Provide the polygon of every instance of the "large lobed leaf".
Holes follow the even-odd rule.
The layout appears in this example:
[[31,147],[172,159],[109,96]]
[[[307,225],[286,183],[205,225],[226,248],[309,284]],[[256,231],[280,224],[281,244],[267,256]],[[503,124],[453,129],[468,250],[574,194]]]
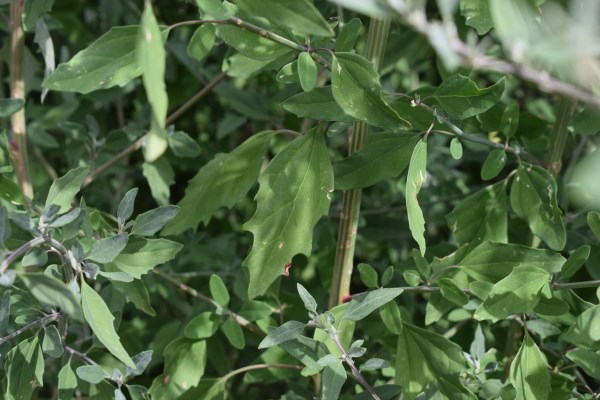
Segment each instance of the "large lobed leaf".
[[220,154],[199,170],[195,177],[190,180],[184,197],[178,204],[180,210],[176,217],[169,222],[162,231],[162,235],[172,235],[181,233],[190,228],[196,229],[199,223],[207,224],[216,211],[221,207],[231,207],[244,197],[255,182],[263,162],[264,156],[274,131],[264,131],[253,136],[247,140],[230,153],[226,154]]
[[274,280],[285,272],[285,265],[291,262],[293,256],[299,253],[309,255],[312,247],[312,232],[315,224],[322,216],[327,214],[331,200],[330,192],[333,188],[333,175],[328,153],[323,135],[317,129],[313,129],[289,144],[274,158],[259,179],[260,188],[256,196],[257,208],[253,217],[244,225],[244,229],[254,233],[253,249],[243,264],[250,270],[250,280],[248,292],[250,299],[263,294]]

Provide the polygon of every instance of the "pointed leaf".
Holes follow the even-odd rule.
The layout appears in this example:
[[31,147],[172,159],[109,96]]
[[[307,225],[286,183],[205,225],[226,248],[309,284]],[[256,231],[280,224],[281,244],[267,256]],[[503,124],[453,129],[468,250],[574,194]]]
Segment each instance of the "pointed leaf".
[[2,98],[0,101],[0,118],[8,118],[17,112],[24,107],[25,103],[24,99]]
[[214,46],[216,35],[216,30],[215,25],[207,23],[208,24],[203,24],[195,31],[190,40],[187,51],[188,55],[198,61],[202,61],[210,52]]
[[506,151],[498,149],[493,149],[488,155],[482,167],[481,172],[481,178],[484,180],[489,180],[494,178],[501,172],[504,167],[506,163]]
[[84,94],[100,89],[105,89],[116,86],[123,86],[133,79],[141,75],[142,71],[138,66],[136,55],[136,40],[138,33],[138,26],[124,26],[122,27],[114,27],[86,48],[75,55],[69,62],[60,64],[53,74],[43,81],[42,86],[51,90],[64,91],[72,91]]
[[239,350],[243,350],[245,346],[245,340],[244,335],[242,329],[239,324],[229,317],[221,326],[222,331],[231,345]]
[[456,74],[449,77],[439,86],[434,94],[434,97],[443,109],[452,117],[461,120],[485,112],[497,103],[503,94],[505,85],[505,78],[500,79],[497,83],[487,88],[483,89],[478,88],[476,84],[467,77],[459,74]]
[[215,318],[213,318],[213,312],[204,312],[190,320],[185,327],[184,332],[185,337],[192,339],[204,339],[212,336],[217,330],[219,326],[218,320]]
[[468,244],[473,247],[485,241],[492,241],[502,243],[508,242],[507,229],[507,214],[506,183],[503,181],[487,187],[463,199],[446,217],[450,227],[458,244],[463,245]]
[[587,221],[588,225],[598,240],[600,240],[600,213],[598,212],[589,212],[587,215]]
[[410,123],[402,118],[383,100],[382,89],[378,75],[372,63],[357,54],[351,53],[336,53],[333,59],[331,76],[333,96],[345,113],[370,124],[392,130],[396,130],[406,127],[410,127]]
[[419,139],[418,135],[410,133],[387,133],[372,134],[364,147],[334,165],[335,185],[335,190],[344,190],[368,187],[384,179],[399,176],[407,166],[414,148]]
[[112,354],[126,365],[135,369],[135,364],[130,357],[122,345],[113,325],[114,317],[101,296],[86,283],[82,279],[81,290],[81,297],[84,316],[97,338]]
[[398,338],[396,369],[396,382],[404,387],[404,392],[408,399],[414,399],[416,395],[425,390],[428,384],[434,384],[445,397],[454,400],[475,400],[476,396],[469,391],[461,382],[461,376],[467,369],[460,347],[442,336],[424,329],[403,322],[401,333]]
[[317,304],[314,298],[313,297],[301,284],[297,283],[297,289],[306,309],[306,310],[311,311],[315,313],[317,312]]
[[579,315],[576,320],[562,336],[562,339],[581,347],[596,351],[600,350],[600,305],[595,305]]
[[79,321],[83,321],[83,317],[79,303],[70,289],[61,281],[48,275],[40,273],[19,274],[19,277],[33,296],[39,301],[44,304],[59,308],[70,317]]
[[563,282],[571,277],[584,265],[588,258],[590,254],[591,249],[589,245],[583,245],[576,250],[572,253],[564,264],[561,270],[560,275],[560,281]]
[[153,350],[146,350],[148,351],[143,351],[139,353],[132,357],[132,359],[137,367],[133,369],[129,367],[126,367],[125,377],[140,376],[144,371],[151,361],[152,360]]
[[450,278],[441,278],[437,283],[440,288],[442,296],[446,299],[459,306],[462,306],[468,303],[469,299],[462,289]]
[[151,269],[160,264],[165,263],[173,259],[183,246],[179,243],[163,239],[149,239],[138,238],[130,240],[124,250],[113,260],[114,264],[122,271],[138,279]]
[[313,88],[310,92],[302,92],[284,101],[281,105],[284,109],[294,114],[300,118],[308,117],[318,120],[350,122],[356,121],[356,118],[346,114],[342,108],[338,104],[334,98],[331,86]]
[[424,235],[425,229],[424,227],[425,223],[422,211],[418,202],[417,196],[426,179],[427,151],[427,142],[422,139],[415,146],[411,159],[407,175],[406,192],[406,203],[409,225],[413,237],[418,244],[422,255],[425,255],[426,245]]
[[354,18],[344,24],[336,38],[336,40],[334,48],[336,52],[348,52],[352,51],[359,36],[361,31],[362,25],[362,21],[358,18]]
[[61,214],[67,211],[71,208],[71,204],[75,196],[79,191],[82,183],[89,171],[89,167],[80,167],[69,171],[62,177],[55,180],[49,190],[45,205],[45,209],[47,209],[53,204],[54,204],[60,207],[58,213]]
[[39,340],[37,335],[21,342],[10,350],[6,355],[4,367],[7,387],[6,385],[5,400],[29,400],[33,398],[33,394],[37,386],[41,386],[43,382],[44,362],[42,352],[39,345]]
[[221,277],[215,274],[211,274],[209,282],[209,287],[212,298],[214,299],[216,303],[223,307],[227,306],[230,300],[230,296],[226,286]]
[[343,319],[355,321],[361,320],[380,307],[392,300],[403,292],[403,288],[382,288],[364,293],[352,299],[344,316]]
[[44,338],[42,344],[42,351],[46,354],[51,357],[57,358],[61,356],[64,352],[63,344],[60,335],[59,331],[55,325],[49,325],[45,327],[44,334]]
[[550,374],[548,370],[549,366],[545,356],[540,350],[526,331],[523,343],[511,365],[510,372],[510,382],[518,392],[514,400],[541,399],[547,399],[551,389]]
[[58,391],[58,400],[71,400],[73,397],[73,393],[77,386],[77,377],[70,364],[70,362],[66,362],[61,369],[58,375],[58,383],[57,387]]
[[357,267],[360,275],[361,281],[369,288],[378,288],[378,276],[377,272],[371,265],[363,263],[359,263]]
[[583,369],[584,372],[595,379],[600,379],[600,355],[597,353],[589,350],[583,349],[574,349],[566,353],[566,356],[571,360],[578,366]]
[[133,188],[126,193],[121,201],[118,206],[117,212],[117,216],[119,224],[122,225],[130,218],[133,212],[135,199],[137,195],[139,188]]
[[228,45],[235,49],[242,55],[254,60],[267,61],[276,59],[288,53],[290,49],[279,43],[236,26],[226,25],[221,25],[217,27],[217,35]]
[[298,58],[298,71],[300,83],[303,90],[307,92],[313,90],[317,82],[318,69],[315,62],[308,52],[301,52]]
[[493,26],[493,22],[489,4],[490,0],[460,0],[460,9],[461,15],[466,19],[466,24],[476,29],[479,35],[485,35]]
[[400,310],[396,302],[390,301],[382,306],[380,309],[380,316],[384,324],[389,331],[395,334],[400,334],[402,327],[402,319],[401,315]]
[[101,382],[110,375],[99,365],[84,365],[77,368],[76,371],[77,376],[82,380],[89,383],[96,384]]
[[255,182],[263,162],[263,159],[273,133],[272,131],[266,131],[254,135],[230,153],[217,155],[214,159],[200,169],[196,176],[190,180],[184,197],[178,204],[180,210],[176,217],[168,223],[162,231],[162,235],[172,235],[181,233],[190,228],[196,229],[200,221],[206,225],[217,210],[221,207],[231,207],[244,197]]
[[343,385],[347,379],[347,375],[342,360],[329,365],[324,368],[322,379],[322,400],[338,400]]
[[306,324],[296,321],[288,321],[282,325],[270,331],[267,336],[261,342],[258,347],[260,349],[266,348],[286,342],[294,339],[298,337],[302,332],[305,328]]
[[146,236],[152,236],[161,229],[179,213],[179,207],[171,205],[166,206],[162,206],[139,215],[135,218],[135,223],[131,231],[131,235]]
[[518,169],[511,188],[510,200],[512,208],[519,217],[527,221],[532,232],[543,240],[551,249],[559,251],[564,248],[566,241],[566,235],[564,223],[561,216],[562,213],[557,204],[557,188],[555,180],[549,172],[537,166],[526,164],[521,164]]
[[317,129],[313,129],[289,144],[276,155],[259,179],[260,188],[256,196],[257,208],[253,217],[244,225],[244,229],[253,233],[254,237],[252,251],[243,263],[250,271],[250,280],[248,294],[251,299],[264,293],[277,277],[285,273],[285,267],[297,253],[309,255],[312,247],[312,232],[315,225],[322,216],[327,214],[331,200],[330,192],[333,188],[333,176],[328,152],[323,135]]
[[192,138],[186,133],[182,131],[176,131],[168,135],[168,144],[170,149],[176,157],[181,157],[194,158],[200,154],[200,147],[197,141]]
[[124,233],[105,238],[95,241],[86,258],[99,263],[108,263],[113,261],[125,247],[128,241],[128,235]]

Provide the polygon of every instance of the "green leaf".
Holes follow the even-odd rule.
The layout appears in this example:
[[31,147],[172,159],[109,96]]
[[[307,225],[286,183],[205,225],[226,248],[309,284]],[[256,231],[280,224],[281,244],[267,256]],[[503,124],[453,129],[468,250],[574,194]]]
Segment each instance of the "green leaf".
[[239,315],[250,321],[256,321],[268,317],[273,311],[271,307],[265,302],[257,301],[252,300],[252,301],[245,302],[239,312]]
[[197,28],[190,40],[187,50],[188,55],[198,61],[202,61],[210,52],[214,46],[216,35],[216,28],[214,24],[206,23]]
[[450,151],[453,158],[457,160],[462,158],[463,152],[462,144],[458,138],[453,138],[450,143]]
[[215,274],[211,274],[209,282],[209,287],[212,298],[214,299],[216,303],[223,307],[227,306],[230,300],[230,296],[226,286],[221,277]]
[[275,59],[283,55],[288,53],[290,49],[276,42],[236,26],[225,25],[217,26],[217,35],[227,44],[242,54],[252,59],[262,61]]
[[474,314],[474,318],[478,320],[490,319],[494,322],[513,314],[527,313],[532,311],[540,300],[543,288],[549,284],[551,276],[548,272],[541,268],[530,266],[520,266],[513,269],[511,273],[505,278],[496,283],[487,297]]
[[113,261],[127,245],[128,239],[128,235],[124,233],[120,234],[98,240],[94,242],[86,258],[92,261],[103,263],[108,263]]
[[357,267],[359,272],[361,281],[369,288],[378,288],[378,276],[377,272],[371,265],[363,263],[359,263]]
[[525,265],[542,269],[549,273],[558,273],[566,260],[558,253],[548,250],[535,249],[524,246],[513,244],[505,244],[489,242],[484,242],[471,251],[468,255],[458,263],[462,270],[472,278],[478,281],[492,282],[496,282],[509,275],[512,270],[522,265]]
[[77,387],[77,377],[70,364],[70,362],[63,365],[58,375],[58,383],[57,387],[58,391],[58,400],[72,400],[74,391]]
[[390,283],[394,276],[394,267],[390,265],[385,269],[381,279],[381,284],[382,286],[386,286]]
[[343,319],[348,320],[357,321],[362,319],[385,304],[391,301],[403,292],[403,288],[383,288],[363,293],[357,296],[352,299],[344,316]]
[[410,157],[420,136],[412,133],[395,133],[385,132],[371,135],[364,147],[338,162],[334,165],[335,185],[335,190],[344,190],[368,187],[384,179],[396,177],[402,173],[409,163]]
[[343,385],[347,379],[347,375],[342,360],[325,367],[322,376],[322,400],[338,400]]
[[49,325],[45,327],[44,334],[44,338],[42,342],[42,351],[46,354],[51,357],[57,358],[61,356],[64,352],[63,346],[59,331],[55,325]]
[[6,202],[10,202],[18,204],[24,204],[23,195],[18,185],[3,175],[0,175],[0,198],[5,200]]
[[179,213],[179,206],[167,205],[169,206],[162,206],[139,215],[135,218],[135,223],[131,231],[131,235],[146,236],[151,236],[161,229]]
[[506,163],[506,151],[498,149],[493,149],[488,155],[482,167],[481,172],[481,178],[484,180],[489,180],[494,178],[501,172],[504,167]]
[[354,18],[344,24],[336,38],[334,49],[337,52],[348,52],[352,51],[359,36],[362,28],[362,21],[358,18]]
[[185,327],[184,332],[185,337],[191,339],[204,339],[212,336],[217,330],[219,326],[218,320],[213,317],[213,312],[204,312],[195,317],[189,321]]
[[588,212],[587,217],[587,221],[588,225],[598,240],[600,240],[600,213],[598,212]]
[[107,372],[99,365],[84,365],[77,368],[76,371],[77,376],[82,380],[89,383],[96,384],[102,382],[105,378],[109,376]]
[[583,369],[584,372],[595,379],[600,379],[600,356],[598,353],[594,352],[584,349],[575,349],[567,352],[566,356],[571,360],[578,366]]
[[313,88],[310,92],[302,92],[284,101],[281,105],[284,109],[294,114],[300,118],[308,117],[318,120],[350,122],[357,121],[354,117],[348,116],[335,100],[333,94],[331,86]]
[[[156,312],[151,305],[150,296],[147,288],[143,281],[139,280],[135,280],[129,275],[122,272],[115,272],[112,274],[122,274],[127,276],[132,281],[127,281],[121,282],[113,278],[112,283],[118,290],[126,296],[128,301],[134,304],[136,308],[151,316],[155,316]],[[110,279],[105,273],[100,274]]]
[[298,61],[297,59],[282,67],[277,74],[276,77],[277,82],[288,84],[293,83],[299,82],[298,69]]
[[152,163],[159,158],[168,147],[166,129],[166,118],[168,106],[168,98],[164,81],[166,57],[162,35],[152,9],[151,3],[147,1],[143,12],[139,31],[136,42],[136,52],[137,62],[142,72],[142,80],[152,112],[152,121],[148,139],[144,151],[145,160]]
[[564,248],[566,241],[566,235],[565,228],[557,202],[557,188],[555,180],[549,172],[540,167],[528,164],[521,164],[518,169],[511,188],[510,200],[512,208],[519,217],[527,221],[532,232],[546,243],[551,249],[559,251]]
[[131,367],[126,367],[126,371],[125,376],[126,377],[140,376],[148,366],[152,360],[153,350],[147,350],[139,353],[135,355],[132,359],[136,366],[133,370]]
[[134,209],[134,203],[138,192],[138,188],[133,188],[126,193],[123,198],[120,202],[118,206],[117,213],[117,217],[119,226],[123,226],[127,220],[131,217]]
[[[44,79],[54,72],[55,68],[55,60],[54,45],[47,26],[43,18],[39,18],[36,23],[35,28],[34,43],[38,44],[41,53],[43,57],[45,66],[44,71]],[[41,101],[43,102],[48,92],[48,88],[42,88]]]
[[400,334],[402,327],[402,319],[401,315],[400,310],[396,302],[390,301],[382,306],[379,310],[381,318],[386,328],[391,332],[395,334]]
[[117,86],[123,86],[133,79],[142,74],[142,69],[138,67],[136,55],[136,40],[138,33],[138,26],[112,27],[108,32],[96,40],[85,49],[76,54],[70,61],[59,65],[53,74],[44,80],[42,86],[51,90],[64,91],[72,91],[84,94],[100,89],[105,89]]
[[467,244],[472,247],[486,241],[492,241],[502,243],[508,242],[507,229],[507,215],[506,182],[503,181],[487,187],[463,199],[457,205],[446,217],[450,228],[457,242],[461,246]]
[[390,367],[390,365],[388,361],[378,358],[370,358],[372,359],[368,359],[365,363],[361,365],[360,370],[361,371],[372,371],[376,370]]
[[182,249],[183,245],[175,242],[164,239],[149,239],[138,238],[130,240],[124,250],[113,260],[114,264],[122,271],[138,279],[144,274],[156,266],[167,262],[173,259],[178,252]]
[[245,342],[244,335],[242,329],[238,323],[234,320],[232,318],[228,318],[221,326],[222,331],[231,345],[239,350],[243,350],[245,346]]
[[302,52],[298,57],[298,64],[297,68],[299,76],[300,83],[303,90],[307,92],[313,90],[317,82],[318,73],[318,69],[316,63],[308,52]]
[[167,400],[179,398],[184,392],[193,387],[197,386],[204,374],[207,358],[206,340],[195,340],[180,338],[169,343],[164,351],[165,365],[163,374],[155,378],[149,391],[152,399],[159,400]]
[[424,236],[425,228],[425,223],[422,211],[419,205],[417,196],[426,179],[427,151],[427,142],[422,139],[415,146],[411,159],[407,175],[406,192],[406,203],[409,225],[413,237],[418,244],[422,255],[424,255],[426,250],[426,244]]
[[431,268],[428,262],[423,256],[420,252],[419,250],[413,249],[412,248],[411,253],[412,257],[415,262],[416,265],[420,275],[426,279],[430,277]]
[[23,10],[22,19],[23,27],[25,31],[32,31],[35,27],[38,20],[43,18],[44,14],[48,12],[52,9],[55,0],[24,0],[22,3]]
[[307,324],[302,323],[298,321],[288,321],[282,325],[270,331],[266,337],[262,340],[258,347],[260,349],[266,348],[286,342],[297,338],[302,332]]
[[239,0],[235,3],[249,15],[264,17],[273,24],[287,30],[292,30],[301,34],[329,37],[333,35],[331,29],[323,17],[310,0],[263,0],[259,1],[249,0]]
[[180,210],[177,216],[167,224],[163,230],[161,235],[172,235],[181,233],[190,228],[196,229],[200,221],[206,225],[217,210],[221,207],[231,207],[244,197],[255,182],[263,162],[264,155],[268,148],[273,131],[266,131],[254,135],[230,153],[217,155],[214,159],[200,169],[196,175],[189,183],[184,197],[178,204]]
[[512,99],[506,106],[503,113],[501,121],[503,135],[507,138],[512,138],[516,132],[518,128],[519,122],[519,117],[520,111],[518,102]]
[[562,267],[560,274],[560,281],[563,282],[571,277],[584,265],[588,258],[590,254],[591,249],[589,245],[583,245],[569,255],[569,257]]
[[323,135],[317,129],[313,129],[289,144],[275,156],[259,179],[260,188],[256,196],[257,208],[252,218],[244,225],[244,229],[253,233],[254,237],[252,251],[243,263],[249,270],[250,276],[248,295],[251,299],[264,293],[277,277],[285,273],[285,267],[298,252],[309,256],[312,245],[312,232],[315,225],[320,218],[328,213],[331,197],[330,192],[333,188],[333,176],[327,147]]
[[596,351],[600,350],[600,305],[595,305],[579,315],[576,320],[562,336],[561,338],[566,341],[585,348]]
[[82,279],[81,288],[81,295],[83,311],[85,319],[98,339],[112,354],[126,365],[135,368],[135,365],[122,345],[113,325],[114,317],[101,296],[86,283]]
[[185,157],[192,158],[198,156],[200,153],[200,148],[199,144],[186,133],[182,131],[176,131],[168,136],[168,143],[169,147],[175,156],[180,157]]
[[160,206],[169,205],[170,190],[170,186],[175,182],[173,169],[167,160],[163,157],[151,163],[145,162],[142,167],[143,174],[147,180],[153,197]]
[[83,321],[83,317],[79,303],[70,289],[61,281],[48,275],[40,273],[28,273],[26,274],[20,274],[19,277],[29,291],[40,303],[59,308],[70,317],[79,321]]
[[486,111],[499,101],[504,91],[505,83],[505,78],[500,79],[497,83],[487,88],[483,89],[478,88],[476,84],[467,77],[459,74],[456,74],[449,77],[438,87],[433,96],[442,108],[452,117],[460,120],[468,118]]
[[420,393],[425,390],[428,384],[434,384],[445,397],[454,400],[475,400],[476,398],[461,382],[461,376],[467,369],[462,353],[462,348],[440,335],[412,325],[403,321],[401,333],[398,338],[396,365],[396,382],[404,388],[404,393],[407,398],[412,400]]
[[0,118],[8,118],[17,112],[24,107],[25,103],[24,99],[2,98],[0,101]]
[[518,392],[514,400],[539,399],[547,399],[551,390],[550,379],[549,366],[545,356],[540,350],[526,330],[523,343],[510,367],[510,382]]
[[399,116],[383,99],[381,86],[378,75],[372,63],[363,57],[353,53],[336,53],[333,59],[331,76],[333,96],[345,113],[370,124],[392,130],[410,127],[410,123]]
[[299,283],[297,283],[297,289],[306,309],[307,310],[316,313],[317,311],[317,303],[311,294]]
[[89,167],[80,167],[69,171],[62,177],[55,180],[50,187],[44,208],[48,209],[50,205],[54,204],[60,207],[58,214],[61,214],[67,211],[71,208],[71,204],[75,196],[79,191],[82,184],[89,171]]
[[300,335],[296,339],[284,342],[279,344],[279,347],[283,348],[285,351],[305,365],[308,368],[314,371],[320,371],[322,368],[317,361],[329,353],[325,344],[319,341]]
[[40,348],[38,336],[34,335],[15,346],[6,354],[4,369],[5,369],[6,385],[5,400],[31,400],[36,387],[43,385],[44,362],[42,352]]
[[489,4],[491,0],[460,0],[460,9],[461,15],[466,19],[466,24],[476,29],[479,35],[485,35],[493,26],[493,22]]
[[442,278],[436,282],[440,288],[442,296],[453,303],[459,306],[462,306],[468,303],[469,297],[459,287],[452,279],[448,278]]
[[414,287],[418,286],[422,281],[422,277],[421,276],[416,270],[410,269],[409,270],[403,271],[403,278],[409,286]]

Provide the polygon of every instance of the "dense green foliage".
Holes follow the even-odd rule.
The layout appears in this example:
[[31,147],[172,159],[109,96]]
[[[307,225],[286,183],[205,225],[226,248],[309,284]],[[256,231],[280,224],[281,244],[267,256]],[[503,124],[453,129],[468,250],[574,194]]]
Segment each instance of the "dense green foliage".
[[2,50],[0,106],[0,389],[5,399],[282,399],[596,399],[600,394],[600,220],[599,145],[600,69],[598,49],[600,7],[592,0],[420,0],[233,0],[157,1],[0,0]]

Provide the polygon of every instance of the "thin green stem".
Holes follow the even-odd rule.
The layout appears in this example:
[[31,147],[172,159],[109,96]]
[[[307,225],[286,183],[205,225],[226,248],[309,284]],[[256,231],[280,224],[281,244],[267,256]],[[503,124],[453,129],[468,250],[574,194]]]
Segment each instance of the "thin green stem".
[[[343,299],[349,295],[351,277],[353,268],[356,238],[362,192],[361,188],[344,191],[338,234],[329,301],[329,309],[343,302]],[[370,25],[367,41],[366,57],[373,62],[376,70],[380,69],[389,31],[390,23],[389,19],[373,18]],[[349,141],[349,154],[356,152],[364,145],[368,132],[368,124],[361,122],[357,122],[353,126]]]
[[212,307],[221,310],[243,328],[260,336],[265,336],[268,334],[258,326],[247,320],[238,314],[227,308],[223,307],[217,303],[211,298],[199,292],[168,274],[160,271],[156,269],[152,269],[151,272],[165,280],[175,285],[179,289],[188,294],[206,303]]
[[561,96],[555,123],[551,134],[549,140],[548,159],[547,157],[548,170],[556,177],[562,168],[562,160],[568,133],[567,129],[575,108],[576,103],[572,98],[565,96]]
[[[33,189],[31,181],[27,148],[26,131],[25,108],[23,107],[11,116],[11,120],[12,136],[9,143],[10,149],[10,155],[13,161],[21,189],[27,203],[33,198]],[[10,76],[11,98],[25,100],[24,84],[22,66],[22,56],[24,48],[24,35],[22,24],[23,0],[11,0],[10,9],[11,17],[10,21],[11,29],[11,53]]]
[[304,368],[304,366],[291,364],[256,364],[240,368],[230,372],[219,379],[221,379],[225,381],[228,380],[234,376],[250,371],[260,369],[278,368],[281,369],[292,369],[300,371]]
[[591,288],[600,287],[600,280],[595,280],[591,281],[574,282],[568,283],[554,283],[553,285],[553,289],[556,290],[567,290],[585,288]]
[[[10,253],[0,264],[0,275],[4,274],[10,265],[31,249],[42,244],[45,244],[56,251],[65,263],[69,263],[71,268],[74,270],[78,269],[76,262],[67,255],[68,250],[67,250],[62,243],[48,236],[39,236],[32,239]],[[67,273],[66,277],[67,281],[69,276]],[[68,268],[64,268],[68,271]]]

